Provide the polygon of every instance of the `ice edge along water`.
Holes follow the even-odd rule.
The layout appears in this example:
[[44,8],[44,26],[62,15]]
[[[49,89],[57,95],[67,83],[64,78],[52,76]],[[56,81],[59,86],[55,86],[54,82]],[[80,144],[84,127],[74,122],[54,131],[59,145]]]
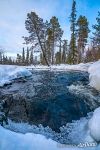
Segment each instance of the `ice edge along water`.
[[[68,150],[68,149],[72,150],[76,150],[80,149],[81,150],[81,148],[73,147],[75,148],[63,147],[59,147],[60,145],[56,142],[50,139],[47,139],[43,136],[38,134],[30,133],[25,134],[17,133],[7,130],[0,126],[0,150],[5,150],[9,148],[11,150],[15,149],[16,150],[20,149],[25,150],[30,150],[34,149],[36,150],[40,150],[41,148],[45,150],[53,150],[64,149]],[[99,62],[85,64],[73,65],[68,65],[52,66],[50,68],[43,66],[32,67],[34,66],[28,67],[28,69],[34,68],[32,69],[39,69],[41,70],[43,69],[60,70],[58,71],[62,70],[64,71],[69,70],[73,70],[88,71],[89,73],[90,85],[98,90],[100,90],[100,61],[97,61]],[[22,77],[26,77],[31,75],[30,71],[28,71],[25,67],[9,66],[4,66],[0,65],[0,86],[3,86],[4,84],[9,83],[13,80]],[[94,112],[93,117],[91,118],[89,122],[88,129],[89,134],[94,140],[99,141],[100,141],[100,128],[99,130],[100,124],[100,108],[97,108]],[[99,150],[100,148],[99,144],[97,147],[89,148],[88,147],[84,149],[86,149]],[[88,140],[88,137],[87,138]]]

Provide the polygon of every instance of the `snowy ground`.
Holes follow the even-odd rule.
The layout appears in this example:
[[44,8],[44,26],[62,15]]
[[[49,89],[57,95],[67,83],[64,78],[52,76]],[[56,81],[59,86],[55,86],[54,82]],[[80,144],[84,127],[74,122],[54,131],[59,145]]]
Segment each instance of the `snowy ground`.
[[[100,145],[91,148],[89,147],[85,148],[71,147],[73,146],[68,147],[68,145],[64,146],[60,145],[56,142],[50,139],[47,139],[42,135],[31,133],[23,134],[10,131],[0,126],[0,150],[21,150],[42,150],[40,149],[47,150],[57,150],[61,149],[70,150],[79,150],[83,149],[90,150],[100,150]],[[0,86],[2,86],[11,82],[12,82],[12,80],[22,77],[26,77],[31,75],[31,72],[27,70],[29,70],[33,69],[44,70],[62,71],[73,70],[88,71],[90,75],[90,85],[98,90],[100,90],[100,61],[93,63],[82,64],[76,65],[64,65],[47,67],[43,66],[35,66],[37,67],[31,66],[27,67],[7,66],[0,65]],[[83,139],[83,143],[87,138],[87,141],[92,142],[99,141],[100,143],[100,108],[99,108],[95,110],[93,116],[87,124],[86,126],[86,122],[76,126],[81,128],[79,128],[79,133],[81,133],[85,139]],[[76,130],[73,130],[73,133],[68,136],[73,136],[73,135],[79,138],[79,134],[77,136],[76,131]],[[83,132],[86,130],[88,132]],[[77,133],[78,131],[78,129],[75,127],[77,129]]]

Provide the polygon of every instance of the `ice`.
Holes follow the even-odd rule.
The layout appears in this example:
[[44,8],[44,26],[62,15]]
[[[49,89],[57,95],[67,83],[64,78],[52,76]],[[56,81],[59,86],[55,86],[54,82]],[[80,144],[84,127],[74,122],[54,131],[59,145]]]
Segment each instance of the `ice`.
[[0,84],[1,88],[4,84],[8,84],[13,80],[18,78],[31,76],[31,72],[26,69],[22,67],[15,66],[5,65],[0,65]]

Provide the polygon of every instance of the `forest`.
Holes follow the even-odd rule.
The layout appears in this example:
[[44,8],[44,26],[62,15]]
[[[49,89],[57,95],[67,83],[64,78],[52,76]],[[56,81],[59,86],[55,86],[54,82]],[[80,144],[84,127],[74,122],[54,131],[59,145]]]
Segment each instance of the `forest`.
[[[70,39],[63,39],[63,35],[64,31],[62,29],[58,19],[55,15],[49,21],[45,21],[41,18],[40,18],[36,12],[31,12],[27,14],[27,18],[25,21],[25,27],[29,34],[28,38],[23,36],[23,37],[25,41],[25,44],[24,42],[26,48],[23,47],[22,52],[22,54],[17,54],[16,59],[12,59],[11,57],[7,57],[4,53],[3,49],[1,47],[0,52],[0,64],[22,65],[35,65],[37,64],[48,65],[48,66],[56,64],[76,64],[83,63],[92,62],[96,61],[100,59],[100,12],[98,11],[97,13],[96,24],[92,25],[92,31],[90,31],[89,21],[86,16],[83,15],[85,14],[81,14],[77,19],[77,12],[76,7],[77,5],[75,0],[73,0],[71,12],[71,13],[69,17],[64,19],[69,19],[70,23],[70,30],[71,36],[70,34]],[[38,58],[34,56],[34,51],[37,51],[39,54]]]

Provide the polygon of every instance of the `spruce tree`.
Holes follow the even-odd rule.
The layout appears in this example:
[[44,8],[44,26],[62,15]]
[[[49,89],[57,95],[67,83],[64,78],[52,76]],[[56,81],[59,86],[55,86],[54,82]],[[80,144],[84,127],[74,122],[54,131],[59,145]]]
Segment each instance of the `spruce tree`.
[[2,64],[2,52],[0,52],[0,64]]
[[0,64],[2,64],[3,58],[3,50],[0,46]]
[[92,41],[93,43],[93,47],[97,49],[99,52],[100,54],[100,12],[98,12],[98,17],[96,18],[97,24],[93,25],[93,31],[94,29]]
[[24,66],[25,62],[25,51],[23,47],[22,56],[22,63]]
[[61,60],[60,62],[61,59],[60,56],[61,58],[61,53],[59,52],[58,51],[55,55],[55,63],[57,64],[61,64]]
[[12,58],[10,56],[8,59],[8,64],[11,65],[13,64]]
[[74,64],[77,63],[77,59],[78,53],[76,43],[76,2],[77,1],[73,0],[72,9],[72,11],[70,16],[71,28],[70,26],[71,33],[70,48],[69,58],[69,62],[70,64]]
[[26,65],[29,65],[29,48],[27,46],[26,58]]
[[20,54],[17,54],[17,58],[16,61],[17,65],[21,65],[22,63],[22,58]]

